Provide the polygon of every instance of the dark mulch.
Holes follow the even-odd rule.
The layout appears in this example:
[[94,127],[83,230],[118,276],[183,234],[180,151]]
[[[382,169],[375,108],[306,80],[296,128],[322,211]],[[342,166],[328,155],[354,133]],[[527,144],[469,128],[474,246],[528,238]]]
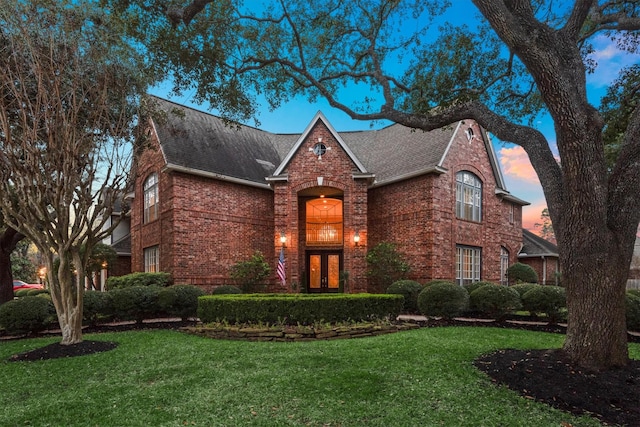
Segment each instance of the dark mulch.
[[[475,366],[489,376],[496,384],[502,384],[528,398],[543,402],[559,409],[579,415],[587,414],[597,418],[605,425],[640,426],[640,361],[634,360],[626,368],[597,372],[586,371],[573,366],[561,350],[542,350],[528,351],[507,349],[483,356],[475,361]],[[58,343],[18,355],[13,356],[10,360],[40,360],[61,357],[72,357],[110,350],[116,347],[118,343],[103,341],[87,341],[71,346],[63,346]],[[453,326],[496,327],[513,328],[558,333],[565,333],[564,327],[555,325],[503,322],[486,322],[466,320],[430,320],[421,326],[428,327]],[[162,321],[140,324],[129,323],[114,325],[103,325],[84,329],[84,333],[113,332],[150,328],[177,329],[187,326],[192,326],[195,322]],[[629,335],[629,342],[640,342],[638,335]]]

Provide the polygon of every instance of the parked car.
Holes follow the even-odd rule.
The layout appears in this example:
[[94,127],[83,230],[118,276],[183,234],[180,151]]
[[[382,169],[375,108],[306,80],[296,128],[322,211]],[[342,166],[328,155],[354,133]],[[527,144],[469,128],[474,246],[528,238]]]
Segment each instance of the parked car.
[[13,290],[14,292],[18,290],[25,289],[41,289],[45,288],[42,285],[38,284],[29,284],[23,281],[19,280],[13,280]]

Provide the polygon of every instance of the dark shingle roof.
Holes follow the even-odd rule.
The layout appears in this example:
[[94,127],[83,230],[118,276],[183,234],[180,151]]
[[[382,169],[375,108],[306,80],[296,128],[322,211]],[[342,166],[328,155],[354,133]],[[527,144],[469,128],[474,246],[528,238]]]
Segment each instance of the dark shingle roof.
[[548,256],[558,256],[558,250],[556,245],[548,241],[526,229],[523,229],[523,246],[518,256],[518,258]]
[[[182,110],[182,116],[168,114],[167,122],[155,125],[164,156],[169,167],[174,167],[242,180],[266,185],[265,178],[273,174],[291,152],[304,134],[275,134],[244,125],[226,123],[219,117],[155,97],[160,108],[166,111]],[[398,124],[394,124],[379,130],[337,132],[355,158],[356,163],[360,163],[368,173],[374,174],[376,186],[414,175],[439,170],[458,124],[427,132],[416,130]],[[315,120],[326,120],[319,112]],[[324,124],[333,129],[329,123]]]
[[113,243],[111,246],[116,252],[119,255],[131,255],[131,234],[129,233],[118,241]]

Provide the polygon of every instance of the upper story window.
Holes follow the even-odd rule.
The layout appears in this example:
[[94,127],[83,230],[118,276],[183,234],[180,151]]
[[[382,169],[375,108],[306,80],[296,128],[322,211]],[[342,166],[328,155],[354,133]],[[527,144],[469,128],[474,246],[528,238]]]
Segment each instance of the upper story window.
[[158,173],[151,173],[144,182],[143,188],[144,194],[144,207],[143,222],[147,223],[158,219],[159,208]]
[[482,194],[482,183],[478,177],[470,172],[466,171],[461,171],[456,174],[456,217],[471,221],[480,222],[482,218],[481,216]]

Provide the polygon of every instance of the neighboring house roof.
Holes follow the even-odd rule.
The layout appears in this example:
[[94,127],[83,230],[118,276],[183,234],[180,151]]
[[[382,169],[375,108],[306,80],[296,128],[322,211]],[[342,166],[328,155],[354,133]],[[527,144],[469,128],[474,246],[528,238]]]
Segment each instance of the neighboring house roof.
[[[354,163],[360,175],[374,177],[373,186],[383,185],[428,173],[442,173],[446,171],[443,165],[456,133],[462,131],[463,121],[429,132],[409,128],[399,124],[394,124],[378,130],[337,132],[322,113],[318,112],[302,134],[275,134],[240,124],[226,122],[219,117],[162,99],[154,97],[160,108],[168,113],[166,122],[153,123],[168,169],[223,179],[228,179],[256,186],[267,187],[267,178],[283,174],[287,165],[317,121],[322,121]],[[528,203],[511,195],[506,189],[494,150],[487,134],[483,131],[481,136],[474,136],[484,142],[494,174],[497,195],[524,206]],[[182,111],[171,115],[172,111]]]
[[518,258],[547,257],[558,257],[558,250],[556,245],[548,241],[526,229],[523,229],[523,245],[518,255]]
[[119,240],[110,245],[116,252],[120,256],[131,256],[131,234],[127,234],[127,235],[123,237]]

